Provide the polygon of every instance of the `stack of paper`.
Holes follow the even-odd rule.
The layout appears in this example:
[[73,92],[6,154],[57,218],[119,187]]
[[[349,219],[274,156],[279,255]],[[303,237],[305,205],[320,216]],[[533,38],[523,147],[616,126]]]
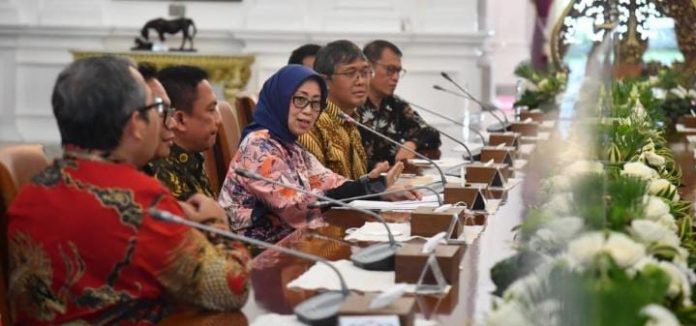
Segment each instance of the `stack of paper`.
[[430,195],[422,197],[422,200],[404,201],[397,201],[393,202],[389,201],[355,200],[347,204],[351,207],[370,210],[414,210],[419,207],[423,206],[430,207],[435,207],[439,205],[436,195]]

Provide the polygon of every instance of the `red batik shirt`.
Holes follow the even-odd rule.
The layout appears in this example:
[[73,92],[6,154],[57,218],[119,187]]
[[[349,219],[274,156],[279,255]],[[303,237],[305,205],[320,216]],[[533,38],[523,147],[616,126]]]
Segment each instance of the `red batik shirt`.
[[239,244],[211,244],[202,233],[187,227],[158,220],[148,214],[148,209],[153,206],[179,215],[183,213],[178,203],[158,181],[138,171],[131,165],[101,160],[92,155],[70,153],[35,177],[32,182],[23,188],[9,209],[9,226],[8,230],[10,275],[9,292],[12,314],[18,324],[59,324],[70,322],[89,324],[154,324],[169,312],[173,302],[194,305],[213,310],[233,310],[243,306],[248,296],[250,259],[248,252]]

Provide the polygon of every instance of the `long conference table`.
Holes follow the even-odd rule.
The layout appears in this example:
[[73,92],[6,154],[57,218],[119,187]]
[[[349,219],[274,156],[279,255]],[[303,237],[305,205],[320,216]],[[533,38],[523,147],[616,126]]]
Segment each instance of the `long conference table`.
[[[508,192],[507,202],[498,209],[496,213],[488,216],[484,230],[476,240],[466,246],[460,267],[459,279],[444,297],[424,296],[417,296],[417,318],[432,320],[441,325],[470,325],[482,321],[492,302],[490,293],[495,289],[490,279],[490,269],[496,262],[514,253],[510,246],[514,235],[511,229],[520,223],[523,214],[522,195],[522,185],[518,184]],[[210,312],[186,308],[162,321],[160,325],[249,325],[259,316],[271,313],[284,315],[291,314],[294,306],[317,293],[312,291],[288,289],[287,284],[310,268],[315,263],[269,250],[254,258],[251,279],[253,289],[247,303],[240,312]],[[348,259],[352,252],[367,244],[361,243],[350,243],[343,240],[345,229],[356,221],[348,222],[340,216],[328,213],[326,219],[329,225],[314,230],[302,229],[296,231],[278,243],[281,246],[320,256],[330,260]],[[397,213],[391,214],[387,212],[382,214],[390,221],[407,221],[409,213]]]

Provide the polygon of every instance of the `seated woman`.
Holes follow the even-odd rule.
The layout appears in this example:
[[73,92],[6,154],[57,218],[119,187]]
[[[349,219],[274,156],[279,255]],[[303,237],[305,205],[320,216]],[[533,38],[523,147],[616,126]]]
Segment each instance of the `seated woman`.
[[[263,181],[247,179],[235,173],[235,169],[240,168],[254,172],[273,180],[303,188],[312,193],[339,199],[383,191],[388,184],[379,174],[384,168],[374,170],[358,181],[351,181],[322,166],[315,157],[296,143],[297,137],[309,131],[325,106],[327,95],[326,85],[322,77],[312,70],[300,65],[288,65],[281,69],[264,83],[254,114],[254,122],[243,131],[241,144],[231,163],[218,200],[227,213],[231,229],[247,236],[270,242],[277,242],[295,229],[303,227],[320,216],[321,210],[306,207],[317,197]],[[397,196],[388,199],[414,199],[420,196],[416,192],[404,191]],[[386,180],[392,180],[401,170],[398,166],[387,175]]]

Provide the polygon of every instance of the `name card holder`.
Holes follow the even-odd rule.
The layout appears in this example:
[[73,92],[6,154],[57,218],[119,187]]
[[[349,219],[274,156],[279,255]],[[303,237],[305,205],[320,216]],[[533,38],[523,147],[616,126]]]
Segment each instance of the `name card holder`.
[[412,243],[403,243],[396,256],[395,261],[395,283],[403,283],[418,284],[417,293],[443,293],[448,284],[458,284],[460,272],[459,268],[463,255],[466,250],[466,245],[438,245],[430,254],[422,252],[423,243]]
[[506,164],[511,167],[513,166],[514,162],[514,157],[516,153],[515,148],[510,146],[501,147],[491,146],[486,146],[481,149],[480,160],[482,162],[487,162],[492,159],[495,163],[499,163]]
[[449,183],[445,185],[444,194],[444,203],[449,204],[456,204],[460,202],[464,202],[470,210],[485,210],[486,207],[485,202],[485,198],[479,187],[475,187],[468,185],[463,186]]
[[508,127],[510,131],[514,132],[519,133],[523,136],[536,137],[538,134],[539,127],[539,123],[531,121],[533,122],[512,122]]
[[507,132],[503,133],[489,133],[489,146],[496,146],[500,144],[506,144],[506,146],[510,146],[515,148],[516,150],[519,149],[520,141],[520,134],[513,132]]
[[512,170],[505,164],[495,163],[491,165],[488,165],[477,162],[466,167],[466,178],[467,182],[476,183],[482,183],[486,184],[490,187],[504,187],[507,179],[511,176]]
[[[461,234],[463,230],[462,223],[466,220],[465,207],[452,207],[441,212],[435,212],[435,207],[420,207],[411,213],[411,234],[420,236],[429,237],[433,236],[443,231],[448,231],[447,239],[454,238],[458,238]],[[456,220],[453,216],[457,216]]]
[[346,229],[351,228],[358,228],[364,225],[366,221],[376,221],[372,216],[354,210],[338,208],[333,208],[324,212],[325,219],[329,224]]
[[680,117],[678,120],[687,128],[696,128],[696,117],[691,115],[687,115]]
[[545,118],[544,113],[538,110],[524,110],[520,112],[520,121],[526,121],[527,119],[531,119],[536,122],[541,123],[543,123]]
[[373,316],[392,315],[398,316],[400,325],[412,326],[415,325],[415,317],[416,299],[413,297],[403,297],[396,299],[396,301],[385,307],[377,309],[369,309],[370,304],[377,294],[361,294],[351,293],[346,299],[339,310],[338,315],[341,316],[364,316],[369,315]]

